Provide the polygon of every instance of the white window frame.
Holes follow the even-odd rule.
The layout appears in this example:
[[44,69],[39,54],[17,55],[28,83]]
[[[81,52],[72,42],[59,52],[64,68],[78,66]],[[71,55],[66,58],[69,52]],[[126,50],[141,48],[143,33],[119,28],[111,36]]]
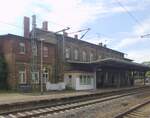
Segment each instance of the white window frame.
[[91,85],[92,84],[92,80],[93,78],[91,77],[94,77],[88,74],[82,74],[84,75],[79,75],[79,80],[80,78],[79,82],[80,80],[80,85]]
[[19,42],[19,53],[21,54],[25,54],[26,49],[25,48],[25,43],[23,42]]
[[[19,71],[19,84],[26,84],[27,82],[26,74],[26,70],[22,71]],[[22,78],[23,76],[24,73],[24,78]],[[20,75],[21,73],[21,77],[20,79]]]
[[[43,72],[42,76],[43,82],[44,83],[48,82],[49,78],[49,73],[47,72]],[[47,79],[46,77],[47,74]]]
[[68,59],[70,58],[70,48],[65,48],[65,58]]
[[[38,84],[39,82],[39,72],[31,72],[32,82]],[[35,74],[37,74],[38,79],[35,78]],[[33,80],[33,78],[34,78],[34,79]]]
[[74,52],[74,59],[77,60],[79,59],[79,53],[78,49],[75,49]]
[[82,75],[79,76],[80,81],[80,85],[84,85],[84,79]]
[[82,53],[83,61],[84,61],[88,60],[86,59],[87,55],[86,51],[83,51]]
[[94,55],[91,51],[90,56],[90,62],[94,60]]

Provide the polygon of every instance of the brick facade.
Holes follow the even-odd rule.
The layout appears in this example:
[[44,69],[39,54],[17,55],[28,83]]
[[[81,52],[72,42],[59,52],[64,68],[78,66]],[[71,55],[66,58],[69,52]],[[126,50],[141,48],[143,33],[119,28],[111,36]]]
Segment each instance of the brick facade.
[[[20,84],[18,78],[19,80],[19,70],[25,69],[26,75],[26,84],[34,85],[34,84],[36,83],[32,83],[31,74],[32,56],[31,39],[29,39],[22,37],[14,35],[9,34],[0,37],[0,43],[3,44],[1,48],[4,56],[8,65],[9,73],[8,77],[8,81],[10,88],[15,89],[17,89],[18,88]],[[48,70],[49,76],[48,80],[52,82],[55,81],[55,61],[56,53],[55,55],[56,46],[52,44],[43,42],[43,48],[46,47],[47,47],[48,51],[48,55],[47,57],[43,57],[43,67],[47,68]],[[36,41],[37,47],[37,55],[34,59],[38,61],[35,61],[35,62],[37,66],[37,70],[39,73],[39,80],[40,78],[40,73],[41,51],[41,43],[40,41]],[[25,46],[25,53],[20,53],[19,44],[19,43],[23,43]],[[36,84],[38,84],[41,82],[37,82]],[[44,55],[44,52],[43,53]]]

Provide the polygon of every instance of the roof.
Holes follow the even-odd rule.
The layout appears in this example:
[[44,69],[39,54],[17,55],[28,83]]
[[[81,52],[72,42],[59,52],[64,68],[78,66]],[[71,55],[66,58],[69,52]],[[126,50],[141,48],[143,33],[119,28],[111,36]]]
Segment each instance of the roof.
[[5,35],[0,35],[0,38],[6,38],[4,37],[8,38],[6,37],[13,38],[26,39],[30,39],[28,38],[26,38],[18,35],[10,34],[3,34]]
[[103,59],[90,62],[85,62],[71,61],[66,61],[69,63],[76,64],[89,65],[93,65],[97,67],[97,66],[100,67],[110,67],[119,68],[133,70],[137,70],[146,71],[150,70],[150,66],[148,66],[141,64],[129,61],[126,61],[122,59],[117,59],[109,58],[105,58],[107,59]]
[[[97,45],[83,40],[72,38],[74,37],[64,36],[66,37],[65,40],[70,41],[74,41],[87,44],[88,45],[95,46],[101,48],[107,49],[114,52],[122,54],[123,54],[125,53],[121,52],[111,49],[107,47]],[[42,30],[43,29],[36,28],[36,30],[39,34],[39,32],[44,33],[48,36],[51,35],[51,36],[55,34],[56,36],[60,37],[62,37],[62,34],[59,34],[55,32]],[[61,38],[61,39],[62,39],[63,38]]]

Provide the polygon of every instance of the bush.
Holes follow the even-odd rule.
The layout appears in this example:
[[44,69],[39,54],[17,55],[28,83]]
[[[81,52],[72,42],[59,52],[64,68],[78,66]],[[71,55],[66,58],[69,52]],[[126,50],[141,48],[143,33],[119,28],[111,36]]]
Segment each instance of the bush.
[[7,65],[4,58],[2,57],[0,57],[0,89],[8,89],[7,80],[8,71],[7,70]]

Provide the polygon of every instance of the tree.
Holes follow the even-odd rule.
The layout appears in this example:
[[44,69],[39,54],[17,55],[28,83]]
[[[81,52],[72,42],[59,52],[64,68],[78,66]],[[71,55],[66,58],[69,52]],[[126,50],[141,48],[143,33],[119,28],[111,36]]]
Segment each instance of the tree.
[[7,89],[8,88],[7,81],[7,77],[8,73],[7,69],[7,65],[4,58],[0,56],[0,89]]
[[[148,61],[146,62],[141,63],[148,66],[150,66],[150,61]],[[150,78],[150,71],[147,71],[145,76],[149,78]]]

